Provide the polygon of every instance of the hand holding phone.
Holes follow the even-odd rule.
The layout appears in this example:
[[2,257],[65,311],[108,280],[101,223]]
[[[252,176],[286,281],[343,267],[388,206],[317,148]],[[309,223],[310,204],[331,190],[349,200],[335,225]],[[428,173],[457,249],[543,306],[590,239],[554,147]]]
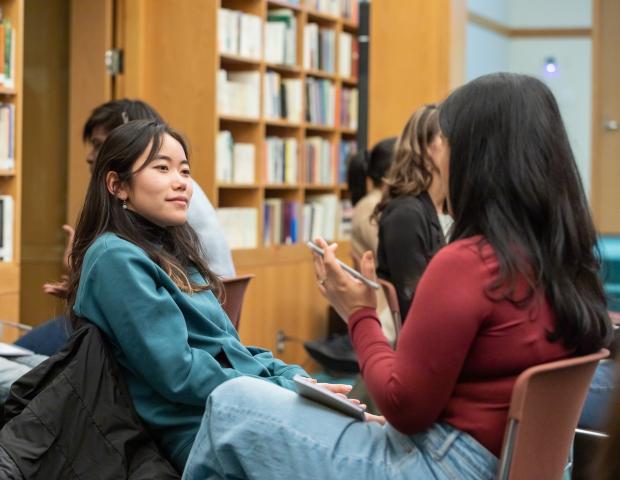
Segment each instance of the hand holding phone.
[[[380,289],[380,285],[372,280],[365,277],[360,273],[339,260],[337,260],[338,265],[344,270],[352,276],[357,279],[374,289]],[[323,249],[311,241],[307,241],[307,246],[314,252],[322,256],[324,255]]]
[[296,374],[293,378],[298,392],[301,395],[359,420],[365,421],[365,409],[338,395],[314,383],[307,378]]

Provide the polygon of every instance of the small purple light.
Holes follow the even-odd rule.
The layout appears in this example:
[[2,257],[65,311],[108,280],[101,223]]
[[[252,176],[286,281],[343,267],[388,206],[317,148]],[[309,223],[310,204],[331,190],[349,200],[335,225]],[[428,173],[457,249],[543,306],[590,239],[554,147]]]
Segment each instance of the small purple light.
[[552,75],[556,73],[557,73],[558,69],[555,58],[552,57],[548,57],[545,61],[545,72],[548,74]]

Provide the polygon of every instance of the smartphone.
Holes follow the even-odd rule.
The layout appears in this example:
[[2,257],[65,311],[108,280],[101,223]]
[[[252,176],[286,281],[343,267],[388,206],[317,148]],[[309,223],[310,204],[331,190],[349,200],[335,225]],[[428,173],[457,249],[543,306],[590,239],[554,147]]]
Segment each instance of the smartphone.
[[[339,266],[352,276],[357,279],[374,289],[379,289],[381,288],[379,284],[365,277],[360,273],[337,259]],[[314,252],[322,256],[324,255],[323,249],[311,241],[307,241],[307,246]]]
[[360,420],[365,421],[365,410],[360,406],[356,405],[323,387],[311,382],[308,378],[296,374],[293,378],[299,395],[303,396],[335,410]]

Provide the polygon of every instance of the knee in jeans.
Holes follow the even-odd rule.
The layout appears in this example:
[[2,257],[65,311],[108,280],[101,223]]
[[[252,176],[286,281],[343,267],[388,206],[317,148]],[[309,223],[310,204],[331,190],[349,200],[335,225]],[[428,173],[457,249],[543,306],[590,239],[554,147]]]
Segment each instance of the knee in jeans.
[[257,401],[264,397],[267,391],[271,386],[268,382],[251,377],[242,376],[226,381],[215,389],[210,396],[211,403],[225,403],[237,405],[242,405],[248,403],[255,405]]

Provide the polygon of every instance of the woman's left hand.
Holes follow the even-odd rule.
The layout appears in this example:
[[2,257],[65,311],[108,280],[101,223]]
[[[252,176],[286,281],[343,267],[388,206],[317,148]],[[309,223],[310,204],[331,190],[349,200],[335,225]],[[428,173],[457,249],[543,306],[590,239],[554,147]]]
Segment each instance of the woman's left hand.
[[352,386],[345,384],[318,383],[318,385],[338,395],[352,403],[352,404],[357,405],[365,409],[366,405],[361,403],[360,400],[354,398],[350,398],[347,396],[350,392],[352,390]]
[[[315,243],[325,251],[323,257],[314,253],[314,267],[319,289],[343,320],[347,321],[353,312],[364,307],[376,308],[376,294],[372,288],[354,278],[343,270],[338,264],[335,256],[336,244],[329,245],[321,238],[317,238]],[[374,261],[372,254],[369,250],[362,257],[360,267],[362,275],[372,280],[376,280]]]

